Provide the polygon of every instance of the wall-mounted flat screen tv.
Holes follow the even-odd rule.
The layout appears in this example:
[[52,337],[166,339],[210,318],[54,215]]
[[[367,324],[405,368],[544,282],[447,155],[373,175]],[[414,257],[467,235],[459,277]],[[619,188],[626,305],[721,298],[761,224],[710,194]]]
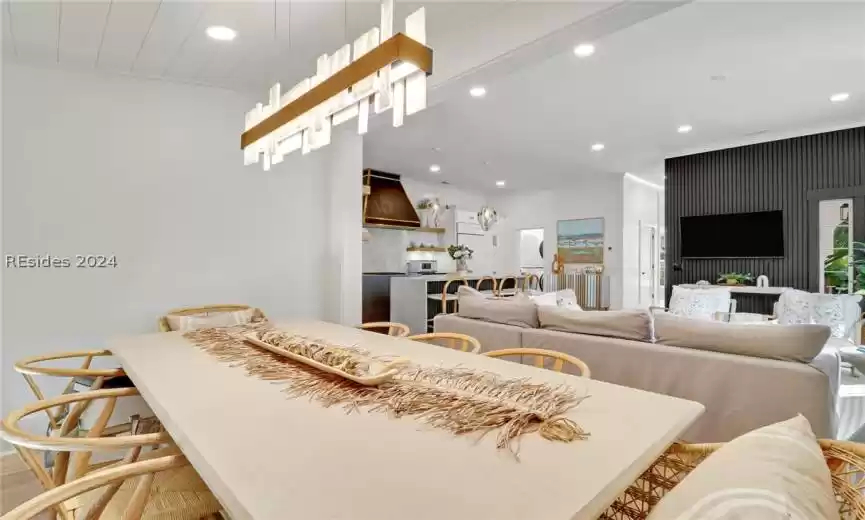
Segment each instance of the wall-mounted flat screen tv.
[[681,257],[686,258],[732,258],[755,257],[784,257],[783,220],[783,213],[779,210],[758,212],[681,217]]

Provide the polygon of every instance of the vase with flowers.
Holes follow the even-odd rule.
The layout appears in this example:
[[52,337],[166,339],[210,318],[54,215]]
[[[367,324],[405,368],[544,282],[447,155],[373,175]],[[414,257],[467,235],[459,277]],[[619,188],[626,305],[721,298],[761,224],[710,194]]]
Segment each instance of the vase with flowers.
[[468,274],[467,260],[471,259],[474,251],[465,245],[450,245],[447,250],[450,257],[456,261],[456,270],[459,275],[464,275]]

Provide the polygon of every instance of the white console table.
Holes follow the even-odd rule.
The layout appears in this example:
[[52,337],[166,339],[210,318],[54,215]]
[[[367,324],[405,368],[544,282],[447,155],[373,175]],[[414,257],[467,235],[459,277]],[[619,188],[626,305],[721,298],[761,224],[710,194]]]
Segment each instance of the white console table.
[[733,293],[756,294],[779,295],[786,291],[792,289],[785,287],[762,287],[739,285],[709,285],[687,284],[679,284],[679,286],[688,289],[697,289],[722,288],[729,289]]

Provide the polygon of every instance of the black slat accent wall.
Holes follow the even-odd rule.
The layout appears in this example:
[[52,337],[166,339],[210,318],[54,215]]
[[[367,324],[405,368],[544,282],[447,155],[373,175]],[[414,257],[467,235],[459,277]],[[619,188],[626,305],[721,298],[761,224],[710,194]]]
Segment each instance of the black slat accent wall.
[[[818,245],[809,243],[807,192],[814,190],[845,188],[865,184],[865,127],[849,129],[667,159],[665,163],[666,181],[666,274],[668,303],[673,285],[693,282],[704,279],[714,283],[718,273],[734,271],[768,275],[771,285],[816,290],[817,280],[809,280],[813,268],[809,264],[809,249]],[[775,210],[784,211],[785,257],[776,259],[681,259],[680,217],[716,214]],[[761,295],[736,295],[739,311],[771,313],[774,298]],[[736,230],[731,230],[729,239],[734,240]],[[681,265],[681,271],[674,270],[674,265]]]

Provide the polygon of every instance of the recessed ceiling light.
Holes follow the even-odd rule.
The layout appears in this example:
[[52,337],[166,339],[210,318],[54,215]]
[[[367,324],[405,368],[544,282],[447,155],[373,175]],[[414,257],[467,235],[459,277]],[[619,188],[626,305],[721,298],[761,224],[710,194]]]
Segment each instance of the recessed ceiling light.
[[596,51],[594,45],[588,43],[584,43],[576,46],[573,51],[576,56],[583,58],[590,56]]
[[606,146],[602,143],[596,143],[592,145],[591,148],[594,151],[600,151],[604,149],[605,147]]
[[485,96],[486,92],[485,88],[481,86],[476,86],[470,89],[470,95],[473,97],[477,98]]
[[429,171],[432,173],[439,173],[441,169],[440,165],[434,164],[429,167]]
[[831,102],[842,102],[848,100],[851,94],[844,92],[840,93],[832,94],[829,98]]
[[496,186],[500,187],[504,187],[506,183],[505,181],[501,180],[497,181],[496,182]]
[[211,38],[216,40],[225,41],[230,41],[236,38],[237,32],[230,28],[223,26],[211,26],[206,29],[206,34]]
[[688,133],[692,130],[692,126],[690,125],[682,125],[678,127],[677,131],[680,133]]

